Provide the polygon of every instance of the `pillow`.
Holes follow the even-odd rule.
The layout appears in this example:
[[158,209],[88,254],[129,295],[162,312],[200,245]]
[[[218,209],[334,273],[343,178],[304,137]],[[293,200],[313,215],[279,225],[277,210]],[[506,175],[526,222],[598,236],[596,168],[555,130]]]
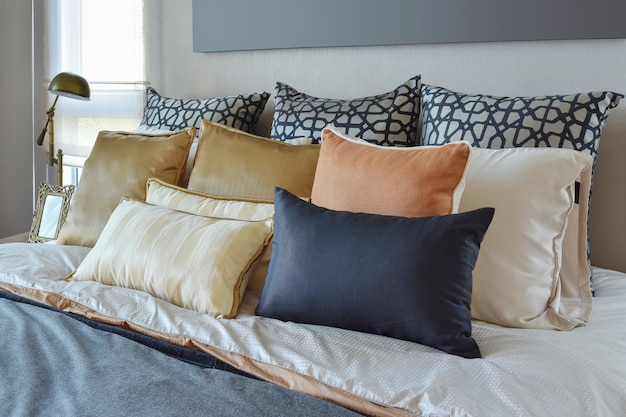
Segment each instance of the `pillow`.
[[93,280],[105,284],[141,290],[181,307],[220,317],[229,318],[236,315],[239,303],[242,278],[254,260],[260,256],[268,242],[272,232],[271,220],[253,222],[197,216],[126,199],[120,203],[111,216],[98,241],[71,277],[75,281]]
[[392,91],[374,96],[344,100],[313,97],[300,92],[288,85],[280,82],[276,84],[274,96],[275,107],[270,137],[277,140],[288,141],[298,137],[311,137],[319,141],[323,127],[331,123],[350,134],[381,145],[411,145],[416,143],[420,110],[420,103],[419,99],[421,82],[419,75],[410,79]]
[[486,206],[495,207],[495,216],[481,247],[474,273],[472,312],[474,318],[510,327],[569,330],[586,322],[591,312],[592,302],[591,289],[589,285],[590,271],[586,258],[588,198],[589,194],[592,160],[590,155],[572,150],[553,148],[513,148],[496,150],[474,149],[467,171],[465,188],[459,210],[466,211]]
[[610,109],[616,107],[623,95],[611,92],[594,92],[566,95],[559,95],[532,97],[500,97],[485,95],[471,95],[452,91],[439,87],[423,85],[421,91],[423,122],[421,140],[422,145],[437,145],[462,140],[470,142],[474,147],[488,148],[535,147],[549,147],[573,149],[592,155],[595,159],[598,151],[600,136]]
[[311,197],[312,203],[329,209],[411,217],[450,214],[457,211],[464,187],[465,170],[471,153],[471,147],[465,142],[433,147],[383,147],[363,142],[330,127],[322,131],[322,144]]
[[172,98],[161,96],[153,87],[146,87],[146,102],[140,127],[145,129],[150,127],[159,129],[178,130],[192,126],[198,129],[203,118],[249,132],[254,132],[259,118],[270,96],[267,92],[233,96],[198,99],[186,99]]
[[123,197],[126,196],[141,200],[145,198],[146,181],[152,177],[158,178],[171,183],[179,183],[183,177],[188,153],[195,135],[195,128],[188,128],[181,131],[155,135],[120,132],[103,131],[99,133],[89,157],[85,162],[81,176],[65,222],[59,234],[57,243],[93,247],[110,215]]
[[266,282],[256,311],[258,315],[286,321],[324,325],[383,335],[426,345],[467,358],[480,358],[480,349],[471,335],[470,307],[472,287],[472,272],[481,241],[493,215],[491,207],[454,215],[412,218],[328,210],[304,201],[281,189],[276,189],[274,249]]
[[[147,183],[146,199],[147,203],[196,215],[220,218],[225,218],[250,221],[257,221],[272,218],[274,213],[274,203],[241,199],[227,199],[223,197],[217,197],[181,188],[156,179],[149,179]],[[267,273],[271,254],[271,243],[262,255],[251,267],[248,274],[244,275],[239,296],[243,297],[244,291],[249,285],[251,289],[261,290]]]
[[[422,145],[438,145],[460,140],[469,141],[474,147],[487,148],[532,147],[548,147],[572,149],[591,155],[596,160],[602,130],[610,110],[618,105],[623,95],[611,92],[594,92],[566,95],[559,95],[532,97],[501,97],[477,94],[473,95],[455,92],[441,87],[423,85],[421,91],[423,122],[421,140]],[[589,251],[587,248],[587,261],[591,267]],[[593,184],[593,168],[590,178]]]
[[197,154],[187,188],[217,196],[236,197],[272,201],[274,186],[280,186],[301,197],[310,197],[319,153],[319,145],[292,145],[253,135],[203,119]]

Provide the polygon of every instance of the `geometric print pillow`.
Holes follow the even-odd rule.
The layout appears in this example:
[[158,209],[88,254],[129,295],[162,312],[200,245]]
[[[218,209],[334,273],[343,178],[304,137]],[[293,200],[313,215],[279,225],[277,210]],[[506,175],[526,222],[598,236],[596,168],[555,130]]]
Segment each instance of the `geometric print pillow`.
[[423,85],[421,92],[423,123],[421,138],[421,145],[439,145],[455,141],[469,141],[472,146],[480,148],[548,147],[573,149],[590,154],[596,160],[601,132],[610,109],[616,107],[623,95],[611,92],[594,92],[566,95],[559,95],[532,97],[501,97],[485,95],[471,95],[451,91],[445,88]]
[[[612,92],[593,92],[565,95],[558,95],[531,97],[502,97],[477,94],[473,95],[455,92],[444,88],[427,85],[422,85],[421,96],[423,120],[421,139],[421,145],[441,145],[455,141],[468,141],[473,147],[484,148],[548,147],[572,149],[591,155],[593,159],[590,186],[593,182],[593,174],[602,130],[610,110],[618,105],[623,95]],[[587,240],[587,262],[591,267],[590,250]],[[568,258],[568,253],[563,253],[564,258]]]
[[331,99],[314,97],[300,92],[285,83],[277,82],[274,95],[275,106],[271,134],[272,139],[286,141],[304,137],[312,138],[315,142],[319,142],[322,129],[331,124],[345,133],[379,145],[398,146],[415,145],[418,138],[418,122],[420,110],[420,94],[421,78],[418,74],[390,92],[373,96],[350,99]]
[[252,133],[255,129],[259,118],[270,96],[267,92],[233,96],[198,99],[184,99],[170,98],[159,95],[153,87],[147,87],[146,92],[146,100],[141,125],[164,130],[176,131],[191,126],[196,127],[198,134],[202,118]]

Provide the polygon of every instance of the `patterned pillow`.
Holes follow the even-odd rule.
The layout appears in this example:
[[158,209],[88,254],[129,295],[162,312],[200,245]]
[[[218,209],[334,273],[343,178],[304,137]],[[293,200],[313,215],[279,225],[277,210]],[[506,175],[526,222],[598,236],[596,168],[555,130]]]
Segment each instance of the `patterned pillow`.
[[611,92],[593,92],[568,95],[559,95],[532,97],[501,97],[485,95],[472,95],[451,91],[444,88],[427,85],[423,85],[421,91],[423,121],[421,145],[437,145],[462,140],[470,142],[474,147],[486,148],[539,147],[551,147],[572,149],[584,152],[596,157],[598,150],[600,135],[610,109],[616,107],[623,95]]
[[275,107],[270,137],[277,140],[286,141],[301,137],[311,137],[319,141],[322,129],[330,123],[350,135],[362,138],[375,144],[403,146],[416,144],[417,139],[420,99],[421,76],[417,75],[390,92],[373,96],[344,100],[313,97],[298,91],[289,85],[277,82],[274,95]]
[[[461,140],[470,142],[474,147],[483,148],[548,147],[572,149],[589,154],[593,157],[591,183],[602,130],[610,109],[616,107],[623,95],[612,92],[593,92],[574,94],[531,97],[501,97],[485,95],[471,95],[452,91],[444,88],[427,85],[423,85],[421,91],[423,122],[421,138],[421,145],[438,145]],[[588,248],[587,261],[591,263]]]
[[248,132],[254,132],[259,118],[269,98],[269,93],[265,92],[245,95],[199,99],[180,99],[161,96],[153,87],[147,87],[146,92],[146,101],[141,126],[176,131],[193,125],[199,132],[201,119],[206,119]]

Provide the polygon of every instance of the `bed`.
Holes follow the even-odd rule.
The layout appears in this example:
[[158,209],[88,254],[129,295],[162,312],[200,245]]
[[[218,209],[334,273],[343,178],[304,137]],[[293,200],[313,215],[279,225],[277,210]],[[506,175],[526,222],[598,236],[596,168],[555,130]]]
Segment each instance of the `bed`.
[[588,223],[602,127],[622,95],[610,91],[539,97],[499,97],[458,92],[424,83],[419,74],[387,93],[352,100],[312,97],[280,81],[275,85],[271,139],[255,135],[256,124],[271,95],[267,92],[206,99],[169,98],[148,87],[142,125],[134,132],[103,131],[99,134],[58,237],[47,243],[10,242],[0,245],[0,374],[2,415],[78,415],[535,416],[620,416],[626,408],[626,273],[594,266],[589,245]]

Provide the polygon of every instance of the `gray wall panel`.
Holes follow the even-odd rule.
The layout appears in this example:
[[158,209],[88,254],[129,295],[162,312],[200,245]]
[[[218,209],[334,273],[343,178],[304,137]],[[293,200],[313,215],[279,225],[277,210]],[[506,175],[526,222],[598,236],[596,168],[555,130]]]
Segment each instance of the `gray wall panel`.
[[193,0],[193,52],[341,46],[390,45],[434,43],[533,40],[591,39],[626,38],[626,0]]

